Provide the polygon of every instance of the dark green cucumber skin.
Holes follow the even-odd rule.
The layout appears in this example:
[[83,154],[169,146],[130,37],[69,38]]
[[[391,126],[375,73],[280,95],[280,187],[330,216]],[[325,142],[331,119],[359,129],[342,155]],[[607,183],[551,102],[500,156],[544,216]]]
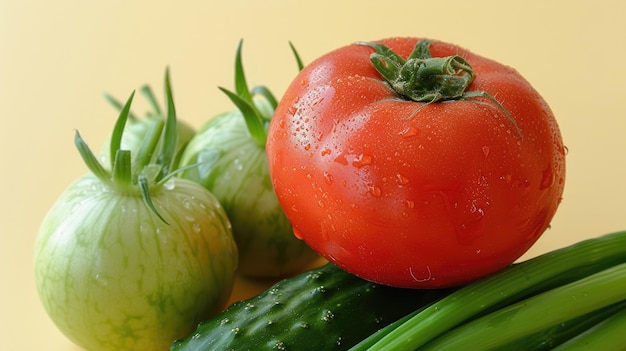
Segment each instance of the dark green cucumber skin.
[[451,290],[420,290],[395,288],[372,283],[352,275],[329,263],[321,267],[281,281],[257,296],[233,304],[222,313],[200,324],[191,335],[172,344],[171,351],[212,350],[295,350],[299,351],[346,350],[376,331],[418,308],[431,303],[448,294]]

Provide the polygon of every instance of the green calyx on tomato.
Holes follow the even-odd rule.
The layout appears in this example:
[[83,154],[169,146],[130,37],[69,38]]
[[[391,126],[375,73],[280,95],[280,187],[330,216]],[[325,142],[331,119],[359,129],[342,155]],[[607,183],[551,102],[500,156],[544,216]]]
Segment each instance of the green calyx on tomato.
[[[121,149],[122,138],[128,120],[131,115],[130,108],[135,94],[134,90],[122,108],[111,137],[109,154],[110,158],[110,168],[103,166],[83,139],[77,130],[75,134],[75,144],[88,169],[103,183],[111,188],[123,193],[140,193],[145,203],[163,222],[167,222],[159,213],[152,202],[150,194],[151,187],[161,187],[177,172],[172,172],[175,167],[175,155],[177,139],[177,124],[176,115],[168,69],[165,76],[165,88],[167,103],[167,118],[165,123],[160,119],[154,119],[133,161],[130,150]],[[157,155],[155,151],[163,132],[163,140]]]
[[[166,118],[167,111],[164,111],[159,104],[152,89],[149,85],[143,85],[140,90],[141,94],[145,97],[151,109],[147,112],[143,118],[138,117],[130,109],[128,112],[127,120],[121,140],[120,145],[120,149],[129,150],[133,153],[137,153],[153,128],[155,124],[163,123]],[[188,143],[195,134],[194,128],[182,120],[177,118],[175,155],[180,156]],[[111,150],[111,140],[107,140],[100,151],[99,159],[105,168],[110,169],[112,159],[116,156],[110,154]],[[124,108],[124,104],[109,94],[105,93],[104,98],[115,108],[121,113]],[[179,159],[175,158],[172,168],[177,167]],[[155,148],[160,147],[156,144]]]
[[[264,114],[256,105],[253,100],[253,96],[262,96],[270,104],[273,113],[278,103],[274,95],[267,87],[262,85],[256,86],[250,90],[245,75],[241,55],[243,40],[240,40],[236,51],[235,68],[235,93],[222,87],[219,87],[237,107],[242,114],[244,118],[250,134],[260,147],[264,149],[267,141],[267,128],[272,115]],[[289,43],[300,71],[304,66],[298,53],[292,43]]]
[[466,92],[474,78],[474,72],[470,64],[459,55],[452,55],[444,57],[432,57],[429,49],[430,41],[426,40],[419,40],[415,46],[413,51],[406,60],[383,44],[372,42],[358,42],[356,44],[370,46],[376,51],[370,55],[370,60],[376,69],[389,84],[392,90],[402,97],[417,102],[427,102],[416,111],[429,104],[440,101],[466,99],[476,97],[486,97],[503,110],[521,138],[522,134],[515,120],[499,101],[489,93],[482,91]]

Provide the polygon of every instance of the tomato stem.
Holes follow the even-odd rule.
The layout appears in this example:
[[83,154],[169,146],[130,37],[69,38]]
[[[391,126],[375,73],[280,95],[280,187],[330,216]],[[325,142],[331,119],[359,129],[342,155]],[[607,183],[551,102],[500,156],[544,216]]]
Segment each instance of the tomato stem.
[[432,57],[429,49],[430,41],[422,40],[417,42],[412,53],[406,60],[383,44],[372,42],[357,42],[357,44],[371,47],[376,51],[370,55],[370,61],[395,93],[408,100],[425,103],[418,110],[432,103],[449,100],[463,100],[478,97],[484,97],[495,103],[497,107],[503,111],[515,127],[518,135],[522,136],[521,130],[508,110],[489,93],[482,91],[466,91],[474,78],[474,73],[470,64],[458,55],[443,57]]

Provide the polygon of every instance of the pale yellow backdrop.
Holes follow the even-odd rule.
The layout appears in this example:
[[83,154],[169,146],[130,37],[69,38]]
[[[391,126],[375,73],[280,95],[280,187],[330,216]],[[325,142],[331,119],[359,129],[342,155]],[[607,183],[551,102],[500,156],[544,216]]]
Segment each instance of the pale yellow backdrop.
[[[423,36],[453,42],[517,68],[532,83],[550,104],[558,119],[568,149],[567,180],[563,203],[550,229],[528,256],[604,233],[625,229],[626,160],[626,72],[623,61],[626,56],[626,2],[616,0],[574,1],[419,1],[351,1],[331,0],[303,1],[138,1],[0,0],[0,346],[4,350],[76,350],[51,324],[36,296],[32,270],[32,247],[41,218],[67,185],[86,171],[73,145],[74,129],[78,129],[91,145],[100,145],[111,128],[117,113],[101,97],[105,90],[123,99],[144,83],[152,83],[160,94],[164,67],[170,66],[179,115],[197,128],[213,114],[233,108],[216,86],[232,87],[233,57],[238,40],[244,38],[244,61],[251,84],[265,83],[280,96],[296,71],[287,41],[294,42],[306,62],[334,48],[359,40],[373,40],[393,36]],[[138,98],[137,112],[146,110]]]

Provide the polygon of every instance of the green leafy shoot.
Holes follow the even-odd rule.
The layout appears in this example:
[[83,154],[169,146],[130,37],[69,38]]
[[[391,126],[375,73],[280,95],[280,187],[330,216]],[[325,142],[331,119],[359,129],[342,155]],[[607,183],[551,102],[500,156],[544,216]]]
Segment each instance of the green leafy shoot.
[[154,94],[152,88],[148,85],[144,85],[141,89],[141,91],[144,96],[148,101],[150,105],[154,111],[155,116],[162,116],[162,112],[160,107]]
[[265,119],[255,105],[250,91],[246,79],[242,61],[242,48],[243,40],[240,40],[236,53],[235,64],[235,92],[219,87],[220,90],[225,93],[240,111],[244,118],[250,134],[260,147],[264,148],[267,137],[267,133],[264,121]]
[[[161,108],[157,100],[152,88],[148,85],[141,86],[141,93],[146,99],[148,103],[152,110],[146,113],[146,117],[154,119],[159,119],[163,116]],[[124,104],[110,94],[105,92],[103,95],[106,101],[117,110],[120,111],[124,108]],[[138,121],[139,119],[131,110],[129,113],[128,119],[132,121]]]
[[[119,111],[120,111],[124,108],[124,104],[114,97],[108,93],[105,92],[103,95],[106,101],[115,108]],[[137,116],[132,113],[132,111],[129,111],[128,119],[131,120],[138,120]]]
[[143,140],[135,156],[135,162],[134,160],[135,170],[133,174],[133,179],[137,179],[140,172],[142,172],[145,167],[150,164],[153,158],[154,152],[157,145],[161,137],[164,126],[164,121],[160,119],[150,124],[150,127]]
[[243,38],[239,42],[236,53],[235,64],[235,90],[236,94],[246,101],[251,101],[252,99],[248,86],[243,66],[242,57],[242,52]]
[[[254,87],[251,92],[252,96],[259,95],[264,97],[270,104],[273,110],[275,110],[278,105],[278,101],[271,91],[266,86],[260,85]],[[262,114],[261,114],[263,118],[267,118]]]
[[[177,141],[177,119],[169,73],[167,68],[165,76],[165,99],[167,103],[167,115],[164,120],[157,102],[149,88],[144,87],[142,91],[149,101],[156,113],[154,121],[150,126],[133,159],[130,150],[121,149],[122,139],[128,119],[132,116],[130,110],[135,93],[134,90],[123,105],[108,95],[104,96],[115,106],[120,107],[120,112],[111,135],[110,153],[111,157],[111,171],[104,168],[98,159],[83,139],[78,131],[76,131],[74,141],[79,153],[89,170],[106,185],[114,190],[126,193],[140,193],[144,202],[160,220],[167,223],[153,204],[151,197],[151,189],[162,185],[174,175],[184,169],[177,169],[177,160],[179,156],[176,151]],[[160,147],[157,153],[157,149],[160,142]]]
[[261,114],[254,105],[254,103],[246,100],[242,97],[224,88],[220,87],[219,89],[226,94],[229,98],[237,107],[244,117],[246,123],[249,131],[253,139],[257,142],[259,146],[264,147],[267,139],[267,132],[263,121],[264,119]]
[[165,79],[165,92],[167,104],[167,111],[166,124],[163,133],[163,138],[159,156],[157,160],[158,164],[162,166],[162,171],[157,180],[158,181],[163,177],[170,173],[173,163],[175,157],[177,141],[177,120],[170,80],[169,75],[169,69],[167,69]]
[[133,91],[130,97],[127,101],[123,107],[121,111],[118,119],[115,125],[111,138],[110,145],[111,165],[111,169],[114,169],[115,159],[118,150],[120,149],[123,132],[125,128],[130,112],[130,107],[132,103],[134,97],[135,91]]
[[289,42],[290,47],[295,58],[298,68],[299,71],[301,71],[304,67],[303,61],[302,61],[300,56],[293,43],[291,42]]
[[91,150],[87,144],[81,136],[78,130],[75,133],[74,142],[83,160],[90,171],[98,178],[104,183],[108,185],[112,185],[111,176],[110,172],[103,167]]
[[[235,60],[235,92],[231,91],[222,87],[218,87],[231,101],[236,106],[243,116],[250,134],[260,147],[265,148],[267,137],[267,129],[268,123],[272,116],[266,116],[259,111],[254,101],[255,96],[263,97],[270,105],[274,111],[278,105],[278,101],[267,87],[262,85],[256,86],[250,91],[244,70],[242,59],[242,50],[243,40],[240,40],[237,48]],[[303,67],[302,62],[294,46],[290,44],[300,71]]]
[[169,224],[162,216],[158,211],[154,205],[151,198],[150,193],[150,188],[148,179],[145,175],[141,174],[138,178],[138,183],[144,203],[150,208],[157,217],[165,223]]

